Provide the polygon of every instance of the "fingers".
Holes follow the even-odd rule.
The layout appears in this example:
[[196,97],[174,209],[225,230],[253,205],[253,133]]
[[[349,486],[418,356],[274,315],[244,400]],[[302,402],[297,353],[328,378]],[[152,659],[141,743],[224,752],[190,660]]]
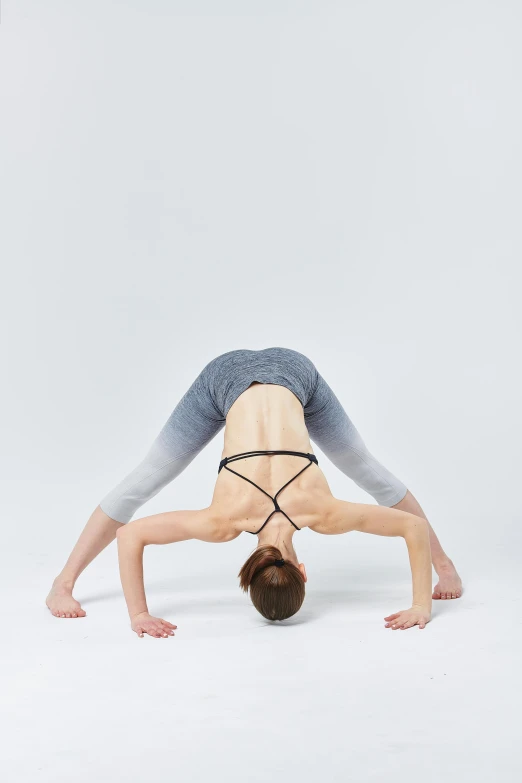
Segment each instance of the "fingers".
[[160,620],[161,628],[169,633],[173,633],[174,629],[177,629],[177,626],[163,620]]
[[143,634],[146,634],[150,636],[155,638],[159,638],[161,635],[159,631],[156,627],[148,626],[143,626],[145,627],[141,628],[141,633],[139,633],[139,636],[143,636]]
[[386,623],[384,627],[394,630],[404,630],[414,626],[418,623],[420,628],[424,628],[427,621],[424,617],[420,617],[417,613],[413,614],[405,611],[389,616],[394,619]]
[[174,636],[174,631],[172,628],[164,626],[160,620],[154,623],[142,623],[139,627],[135,629],[139,636],[143,636],[144,633],[155,638],[167,638],[170,636]]
[[172,630],[178,627],[166,621],[162,620],[160,620],[160,631],[165,634],[168,635],[174,635],[174,630]]
[[383,618],[387,621],[390,621],[398,617],[402,613],[398,612]]
[[402,613],[397,613],[397,614],[390,616],[397,619],[391,622],[387,622],[384,627],[391,627],[393,631],[394,630],[398,629],[401,625],[405,618],[402,617]]
[[145,629],[148,634],[153,637],[158,638],[162,635],[162,631],[161,630],[158,626],[154,625],[155,626],[149,626],[149,627]]

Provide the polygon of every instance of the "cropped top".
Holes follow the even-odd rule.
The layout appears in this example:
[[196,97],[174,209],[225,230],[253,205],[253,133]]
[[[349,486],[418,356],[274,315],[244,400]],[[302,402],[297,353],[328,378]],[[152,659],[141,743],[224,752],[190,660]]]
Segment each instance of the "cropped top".
[[[258,531],[247,531],[256,535],[260,533],[274,513],[279,512],[285,516],[297,530],[300,530],[279,505],[277,499],[277,497],[282,490],[314,462],[318,464],[317,458],[314,454],[295,451],[283,450],[259,450],[233,455],[222,459],[219,464],[218,475],[221,470],[224,467],[231,472],[247,481],[255,486],[273,501],[275,507]],[[229,468],[228,463],[248,457],[263,455],[272,455],[274,454],[284,454],[288,455],[301,456],[310,460],[308,464],[278,490],[274,498],[252,481],[245,476]]]

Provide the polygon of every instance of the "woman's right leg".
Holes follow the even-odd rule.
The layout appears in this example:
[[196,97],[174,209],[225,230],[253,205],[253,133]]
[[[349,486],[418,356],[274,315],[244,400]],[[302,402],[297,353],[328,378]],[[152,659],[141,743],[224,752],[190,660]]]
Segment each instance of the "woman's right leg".
[[336,467],[372,496],[379,504],[404,510],[422,517],[428,522],[433,566],[440,579],[433,592],[433,598],[458,598],[462,593],[462,583],[453,563],[444,551],[436,534],[418,502],[406,486],[376,459],[368,450],[362,438],[334,393],[319,373],[318,378],[313,394],[305,407],[305,421],[311,438]]
[[202,371],[174,409],[141,462],[120,482],[104,496],[91,515],[60,574],[56,578],[45,603],[55,616],[66,617],[85,616],[84,612],[72,596],[72,591],[77,578],[87,566],[116,536],[117,529],[128,522],[140,507],[180,474],[197,455],[215,436],[225,424],[225,419],[217,409],[209,392],[207,380],[207,365]]
[[405,484],[396,477],[371,454],[358,431],[336,396],[323,377],[319,375],[313,394],[304,409],[305,421],[310,437],[319,447],[332,463],[375,499],[379,505],[392,507],[404,498],[408,490]]

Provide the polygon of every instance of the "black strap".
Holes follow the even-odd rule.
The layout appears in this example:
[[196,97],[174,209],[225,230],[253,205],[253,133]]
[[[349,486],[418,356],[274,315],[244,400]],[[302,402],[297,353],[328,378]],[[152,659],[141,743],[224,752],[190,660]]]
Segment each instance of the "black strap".
[[[234,455],[222,459],[219,464],[218,475],[223,467],[252,484],[270,498],[274,502],[275,508],[267,518],[259,530],[254,532],[248,531],[256,535],[262,530],[274,513],[279,512],[283,514],[290,522],[296,530],[301,530],[297,526],[280,507],[277,501],[277,497],[282,490],[314,462],[318,464],[317,457],[313,454],[294,451],[282,450],[258,450]],[[227,463],[248,457],[262,455],[271,455],[273,454],[282,454],[306,457],[311,461],[292,478],[280,488],[274,497],[273,497],[258,485],[246,477],[229,468]]]
[[245,457],[261,455],[282,454],[300,456],[308,458],[317,464],[319,463],[315,454],[285,450],[258,450],[238,454],[223,458],[220,462],[218,472],[228,463]]

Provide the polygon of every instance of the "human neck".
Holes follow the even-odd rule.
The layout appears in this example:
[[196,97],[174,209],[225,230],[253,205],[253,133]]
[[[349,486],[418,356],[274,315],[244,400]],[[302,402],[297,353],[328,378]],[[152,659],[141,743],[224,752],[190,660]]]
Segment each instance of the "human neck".
[[273,546],[279,549],[283,558],[292,562],[298,566],[298,560],[293,545],[292,540],[294,531],[284,531],[278,527],[270,530],[266,529],[261,532],[258,536],[258,547],[265,546]]

